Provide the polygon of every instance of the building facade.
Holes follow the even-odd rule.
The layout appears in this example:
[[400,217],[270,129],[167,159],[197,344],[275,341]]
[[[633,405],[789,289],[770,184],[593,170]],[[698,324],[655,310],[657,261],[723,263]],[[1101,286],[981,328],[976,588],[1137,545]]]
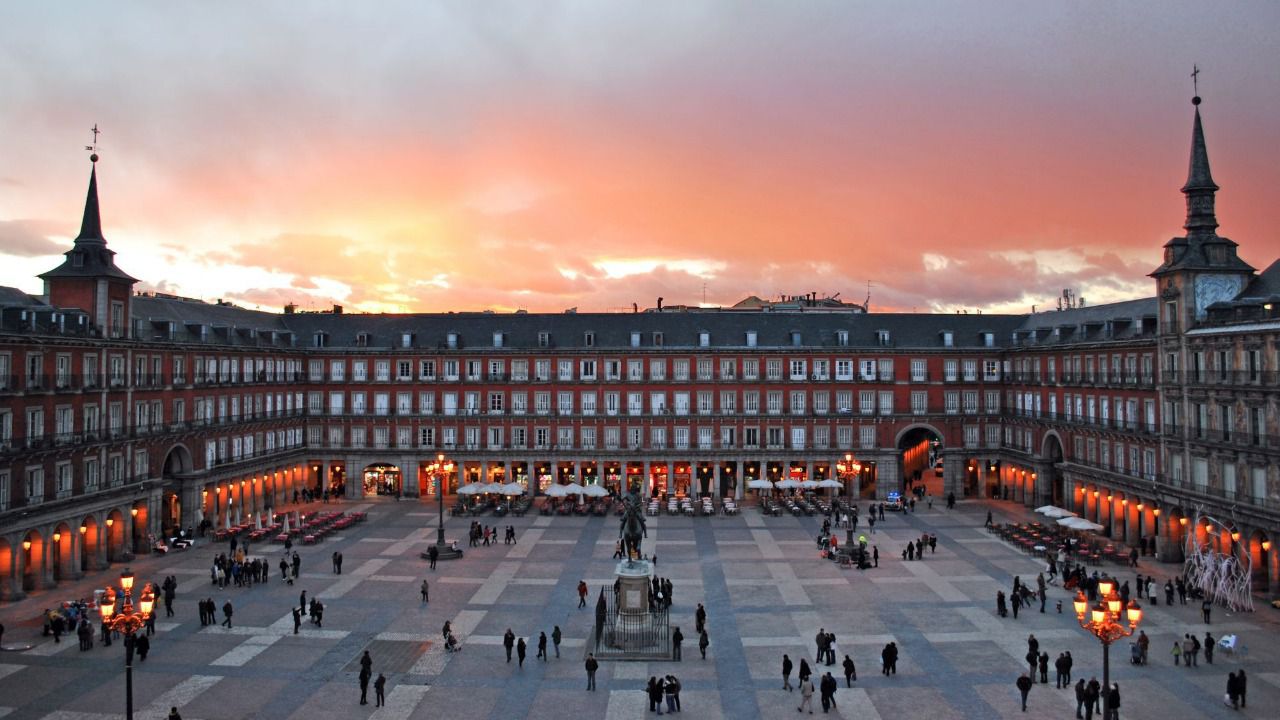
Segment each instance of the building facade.
[[[1236,256],[1236,244],[1217,235],[1206,145],[1197,107],[1187,194],[1186,236],[1169,241],[1151,298],[1026,315],[868,314],[863,306],[815,302],[747,303],[728,309],[657,308],[634,313],[353,315],[340,312],[275,314],[132,290],[135,280],[117,267],[101,231],[94,169],[80,235],[61,266],[45,274],[42,297],[0,288],[0,600],[142,553],[178,528],[219,527],[264,517],[303,488],[358,498],[384,493],[428,499],[468,481],[519,482],[537,494],[553,483],[599,483],[616,490],[743,497],[752,479],[838,479],[852,497],[883,498],[915,478],[933,478],[930,491],[965,498],[1002,498],[1032,506],[1057,503],[1100,523],[1116,541],[1153,546],[1163,561],[1178,561],[1187,532],[1207,533],[1195,519],[1202,513],[1228,520],[1240,541],[1253,560],[1256,586],[1275,588],[1280,575],[1271,542],[1279,531],[1280,265],[1258,274]],[[428,469],[440,452],[455,463],[455,473],[440,479]],[[848,454],[861,461],[859,474],[842,471]]]

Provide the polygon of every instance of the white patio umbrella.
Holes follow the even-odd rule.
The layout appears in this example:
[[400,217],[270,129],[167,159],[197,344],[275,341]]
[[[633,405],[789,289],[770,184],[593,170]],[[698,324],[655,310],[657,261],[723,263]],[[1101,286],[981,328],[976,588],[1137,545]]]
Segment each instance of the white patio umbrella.
[[558,498],[566,497],[569,493],[568,487],[564,485],[554,484],[547,488],[544,494],[549,497]]
[[1072,529],[1086,531],[1099,531],[1103,529],[1103,526],[1086,520],[1086,519],[1078,517],[1069,517],[1058,520],[1059,525]]
[[510,496],[521,495],[525,494],[525,487],[519,483],[514,482],[508,483],[501,486],[501,490],[502,494]]
[[586,496],[593,497],[605,497],[609,495],[608,490],[599,485],[589,485],[584,488],[583,492]]
[[471,483],[458,487],[457,494],[462,495],[475,495],[485,492],[484,485],[477,483]]
[[749,489],[773,489],[774,486],[772,482],[764,479],[753,479],[746,484]]
[[1043,506],[1036,509],[1036,512],[1051,518],[1062,518],[1073,517],[1077,515],[1076,513],[1054,506]]
[[581,495],[585,492],[584,487],[575,483],[571,483],[563,486],[568,494]]
[[814,480],[806,479],[797,483],[798,487],[805,489],[815,489],[820,487],[818,482]]
[[837,489],[845,487],[840,481],[828,478],[818,482],[816,487],[823,488],[835,488]]
[[776,483],[776,487],[779,489],[789,490],[799,487],[799,483],[797,481],[787,478]]
[[500,494],[504,492],[504,485],[496,482],[492,482],[482,485],[483,492],[488,493],[495,493]]

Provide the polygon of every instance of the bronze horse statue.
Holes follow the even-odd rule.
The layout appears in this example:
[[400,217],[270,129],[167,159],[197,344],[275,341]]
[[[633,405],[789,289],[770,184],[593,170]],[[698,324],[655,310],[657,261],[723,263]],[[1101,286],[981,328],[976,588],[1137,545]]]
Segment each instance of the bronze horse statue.
[[620,537],[623,542],[623,549],[629,564],[633,563],[635,559],[642,557],[641,552],[641,538],[647,536],[647,530],[643,512],[643,503],[634,491],[624,499],[624,508],[620,526]]

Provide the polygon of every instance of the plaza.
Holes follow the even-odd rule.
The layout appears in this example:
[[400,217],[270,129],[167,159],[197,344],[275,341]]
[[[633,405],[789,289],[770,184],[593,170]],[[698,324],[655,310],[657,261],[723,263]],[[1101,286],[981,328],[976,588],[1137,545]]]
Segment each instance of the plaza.
[[[366,512],[368,520],[299,550],[302,562],[299,582],[289,587],[275,574],[266,585],[221,590],[210,584],[209,564],[228,545],[201,541],[192,549],[138,559],[131,567],[141,581],[177,576],[175,616],[168,619],[160,606],[150,658],[134,664],[135,712],[142,718],[164,718],[172,706],[189,718],[636,718],[646,715],[645,685],[649,676],[678,676],[683,709],[696,718],[789,717],[800,698],[781,689],[781,655],[808,659],[819,676],[828,669],[841,681],[833,713],[848,718],[984,718],[1021,716],[1014,681],[1025,668],[1026,637],[1033,632],[1051,658],[1068,649],[1074,658],[1073,679],[1102,675],[1100,643],[1076,624],[1067,590],[1051,585],[1045,615],[1032,607],[1015,620],[995,614],[995,594],[1018,575],[1032,584],[1044,564],[985,531],[982,521],[991,509],[997,522],[1032,519],[1021,505],[997,501],[963,501],[951,512],[939,501],[906,514],[889,513],[867,538],[880,552],[879,567],[860,571],[822,560],[814,541],[823,517],[766,517],[750,504],[738,516],[649,516],[645,552],[657,554],[656,573],[674,583],[672,621],[686,636],[682,662],[605,662],[598,673],[598,692],[587,692],[583,659],[593,620],[591,608],[577,609],[577,582],[587,581],[590,601],[614,578],[618,518],[565,516],[479,517],[483,524],[516,527],[517,544],[466,548],[467,518],[446,518],[447,535],[465,547],[465,557],[429,571],[420,554],[436,534],[436,506],[431,502],[381,500],[303,505],[303,510]],[[1199,604],[1146,606],[1142,627],[1151,638],[1150,666],[1132,667],[1126,640],[1113,646],[1110,675],[1122,691],[1121,718],[1269,717],[1280,698],[1280,615],[1256,598],[1257,612],[1232,615],[1217,607],[1210,627],[1201,624]],[[118,566],[7,605],[0,612],[6,650],[0,657],[0,718],[93,720],[124,716],[122,644],[80,652],[41,634],[40,611],[117,581]],[[1174,667],[1169,650],[1174,639],[1205,632],[1238,633],[1248,651],[1193,668]],[[388,681],[386,707],[358,704],[357,662],[366,649]],[[856,663],[858,680],[846,690],[840,668],[814,665],[814,636],[820,627],[837,635],[838,661],[848,653]],[[1075,692],[1037,685],[1031,692],[1028,711],[1038,717],[1072,717]],[[206,597],[235,604],[234,628],[199,626],[195,602]],[[306,622],[295,636],[290,612],[302,589],[325,604],[323,629]],[[1248,709],[1234,712],[1221,704],[1227,672],[1243,668],[1249,673]],[[1138,569],[1104,565],[1122,581],[1153,573],[1161,581],[1181,567],[1144,560]],[[508,627],[531,645],[523,669],[504,660],[502,637]],[[534,659],[537,635],[559,625],[564,635],[560,658]],[[902,546],[925,533],[937,534],[937,551],[913,562],[900,559]],[[710,643],[706,661],[698,658],[693,614],[699,602],[707,608]],[[891,640],[901,649],[896,676],[880,674],[880,649]],[[460,653],[444,653],[439,630],[449,620],[463,647]],[[249,549],[276,564],[283,547],[262,543]],[[418,590],[424,577],[430,581],[430,603],[422,604]],[[343,553],[342,575],[332,573],[333,552]]]

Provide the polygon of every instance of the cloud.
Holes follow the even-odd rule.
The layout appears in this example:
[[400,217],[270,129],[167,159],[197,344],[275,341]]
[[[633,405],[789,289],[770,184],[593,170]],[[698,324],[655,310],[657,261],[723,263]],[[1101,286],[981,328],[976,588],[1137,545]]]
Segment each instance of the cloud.
[[24,257],[36,257],[63,254],[70,246],[54,240],[50,237],[65,235],[65,225],[53,221],[24,219],[16,220],[0,220],[0,253],[8,255]]

